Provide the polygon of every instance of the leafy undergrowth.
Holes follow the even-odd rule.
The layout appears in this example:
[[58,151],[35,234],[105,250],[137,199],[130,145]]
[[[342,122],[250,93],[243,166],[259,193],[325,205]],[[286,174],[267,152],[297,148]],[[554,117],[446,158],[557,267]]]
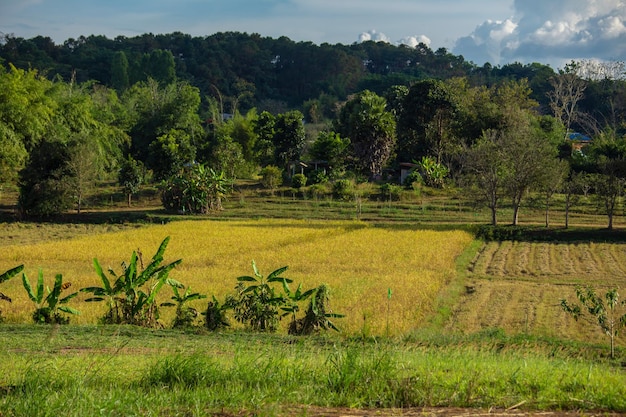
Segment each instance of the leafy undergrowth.
[[367,338],[348,339],[337,336],[297,337],[236,332],[222,333],[189,333],[167,330],[154,331],[130,326],[0,326],[5,353],[0,360],[0,416],[155,415],[289,415],[295,409],[299,415],[308,415],[307,408],[380,409],[427,407],[458,407],[476,409],[562,410],[626,412],[626,374],[620,362],[601,357],[596,346],[521,336],[508,336],[501,331],[493,330],[465,336],[416,334],[404,339]]

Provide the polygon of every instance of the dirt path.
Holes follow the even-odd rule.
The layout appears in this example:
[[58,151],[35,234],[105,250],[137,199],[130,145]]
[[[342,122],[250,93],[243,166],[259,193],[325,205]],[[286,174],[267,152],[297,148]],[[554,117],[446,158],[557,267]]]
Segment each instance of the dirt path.
[[526,411],[514,409],[505,410],[501,409],[482,409],[460,408],[418,408],[396,409],[378,409],[368,410],[341,408],[304,407],[302,408],[295,408],[288,410],[286,415],[316,417],[382,417],[405,416],[411,417],[415,416],[428,417],[461,417],[470,416],[474,417],[478,416],[493,417],[529,417],[533,416],[544,417],[577,417],[581,416],[590,417],[600,416],[607,417],[625,417],[626,413],[608,413],[599,411],[595,412],[589,411],[580,412],[570,411]]

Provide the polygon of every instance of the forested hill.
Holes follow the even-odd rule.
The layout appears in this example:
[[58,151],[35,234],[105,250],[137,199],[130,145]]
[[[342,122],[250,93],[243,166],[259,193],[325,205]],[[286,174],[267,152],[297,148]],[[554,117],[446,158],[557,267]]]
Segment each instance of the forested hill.
[[134,37],[117,36],[114,40],[103,36],[92,36],[66,40],[63,44],[55,44],[50,37],[38,36],[29,40],[5,34],[0,42],[0,56],[5,62],[24,69],[36,69],[50,78],[58,76],[67,81],[73,79],[79,83],[91,80],[121,90],[148,77],[167,82],[175,76],[199,88],[202,96],[236,97],[240,109],[255,107],[275,111],[302,106],[308,100],[326,98],[332,102],[345,99],[348,95],[366,89],[380,94],[393,85],[407,85],[416,80],[432,78],[443,79],[465,75],[474,85],[489,85],[504,78],[515,79],[527,78],[536,100],[544,104],[549,78],[555,74],[552,68],[541,64],[511,64],[495,68],[488,64],[479,67],[459,56],[453,55],[444,48],[433,51],[423,43],[414,48],[370,41],[348,45],[315,44],[311,42],[295,42],[286,37],[276,39],[253,34],[234,32],[219,33],[204,37],[194,37],[178,32],[169,34],[146,34]]

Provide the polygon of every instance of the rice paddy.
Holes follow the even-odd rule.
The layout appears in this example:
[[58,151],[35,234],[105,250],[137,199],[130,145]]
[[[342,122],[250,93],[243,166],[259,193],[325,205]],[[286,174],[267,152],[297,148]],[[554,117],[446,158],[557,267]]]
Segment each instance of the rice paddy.
[[[21,263],[25,264],[25,274],[33,281],[41,268],[49,286],[55,274],[62,273],[66,282],[72,282],[72,290],[101,284],[91,264],[95,257],[105,269],[109,267],[120,274],[122,261],[128,262],[132,251],[139,251],[147,263],[164,237],[170,236],[170,243],[165,253],[166,263],[180,258],[184,261],[169,275],[195,291],[222,299],[226,294],[232,293],[238,276],[252,274],[251,261],[255,261],[261,273],[265,275],[282,266],[289,266],[286,276],[308,288],[325,283],[331,287],[331,306],[335,312],[346,314],[336,322],[344,333],[365,335],[404,334],[419,326],[425,317],[433,311],[433,303],[439,292],[455,275],[455,259],[472,240],[471,234],[460,231],[434,231],[405,227],[383,228],[356,221],[337,221],[261,220],[231,221],[190,220],[125,230],[84,235],[74,238],[23,244],[1,246],[0,270],[4,271]],[[4,315],[8,323],[28,323],[34,306],[25,294],[20,278],[3,283],[3,292],[13,298],[13,304],[3,304]],[[95,324],[104,311],[101,305],[81,302],[85,297],[81,295],[72,301],[71,306],[81,311],[81,315],[72,317],[72,324]],[[163,309],[162,320],[166,327],[174,311]],[[171,294],[167,288],[161,294],[161,302],[165,301]],[[204,308],[203,302],[198,302],[197,309]]]

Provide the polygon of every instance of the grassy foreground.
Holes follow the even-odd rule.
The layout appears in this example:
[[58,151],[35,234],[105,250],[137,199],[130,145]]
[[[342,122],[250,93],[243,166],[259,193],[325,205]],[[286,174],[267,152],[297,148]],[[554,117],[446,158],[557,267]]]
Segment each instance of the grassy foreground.
[[307,415],[308,406],[370,408],[444,407],[515,408],[537,410],[597,410],[626,412],[626,374],[618,365],[596,359],[597,353],[576,346],[527,337],[507,337],[501,332],[485,332],[471,336],[434,336],[416,335],[407,339],[342,339],[335,337],[295,338],[282,335],[257,335],[239,332],[196,334],[165,330],[155,331],[132,327],[4,325],[0,329],[4,353],[0,358],[0,416],[79,416],[98,415],[149,416],[252,415]]

